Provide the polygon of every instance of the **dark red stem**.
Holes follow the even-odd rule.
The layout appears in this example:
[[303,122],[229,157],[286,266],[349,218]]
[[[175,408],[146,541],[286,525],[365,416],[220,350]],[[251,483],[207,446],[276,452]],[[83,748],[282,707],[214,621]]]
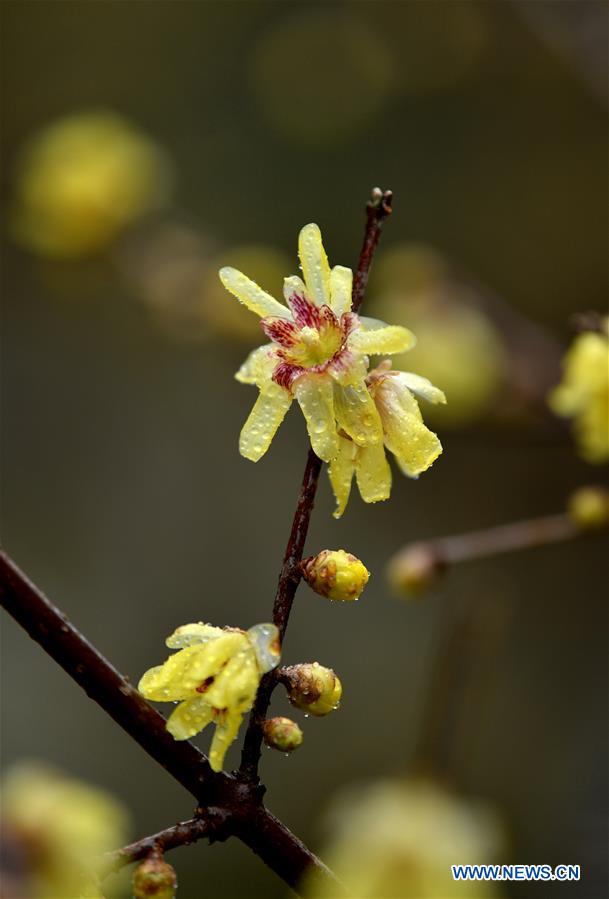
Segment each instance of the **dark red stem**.
[[[309,449],[304,473],[291,529],[280,572],[273,610],[273,620],[279,629],[282,643],[284,638],[296,592],[302,576],[300,567],[323,462]],[[366,209],[367,219],[363,243],[353,283],[352,298],[352,310],[358,311],[362,303],[375,250],[378,244],[383,223],[392,211],[392,192],[375,188]],[[276,681],[275,672],[271,672],[262,679],[243,744],[240,774],[245,781],[257,782],[262,743],[262,728]]]

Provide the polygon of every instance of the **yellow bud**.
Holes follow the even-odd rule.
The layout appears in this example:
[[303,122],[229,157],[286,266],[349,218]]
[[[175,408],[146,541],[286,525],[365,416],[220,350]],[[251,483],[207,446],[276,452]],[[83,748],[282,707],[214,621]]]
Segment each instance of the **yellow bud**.
[[586,486],[578,489],[571,495],[568,501],[568,512],[574,522],[583,529],[593,529],[601,527],[609,523],[609,491],[599,486]]
[[159,855],[152,855],[137,866],[134,872],[132,883],[134,899],[174,899],[177,886],[177,877],[174,868]]
[[349,601],[358,599],[369,579],[369,572],[360,560],[355,556],[343,550],[323,550],[317,555],[303,560],[302,565],[303,576],[307,582],[316,593],[334,600]]
[[442,573],[445,565],[431,545],[423,543],[414,543],[398,554],[390,562],[388,568],[388,575],[391,585],[397,592],[408,595],[416,595],[422,593],[435,583]]
[[264,742],[269,747],[286,753],[291,752],[298,748],[302,744],[303,738],[303,733],[299,726],[293,721],[286,717],[274,717],[265,721],[263,727]]
[[309,714],[322,717],[337,708],[342,694],[342,686],[340,681],[333,670],[320,665],[316,662],[292,666],[282,669],[280,679],[288,688],[288,694],[291,704]]

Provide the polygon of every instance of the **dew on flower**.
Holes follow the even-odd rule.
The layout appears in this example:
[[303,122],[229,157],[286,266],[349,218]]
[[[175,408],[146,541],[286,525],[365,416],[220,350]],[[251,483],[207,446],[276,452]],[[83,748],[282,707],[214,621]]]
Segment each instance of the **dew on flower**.
[[221,770],[227,749],[236,737],[244,715],[252,708],[261,676],[279,663],[280,652],[277,628],[272,624],[256,625],[247,632],[234,628],[222,629],[199,623],[183,626],[167,639],[167,645],[179,650],[167,659],[163,665],[149,669],[140,680],[138,691],[148,699],[155,701],[166,701],[171,697],[176,707],[165,725],[176,741],[189,739],[213,721],[216,726],[209,757],[211,768],[216,771]]

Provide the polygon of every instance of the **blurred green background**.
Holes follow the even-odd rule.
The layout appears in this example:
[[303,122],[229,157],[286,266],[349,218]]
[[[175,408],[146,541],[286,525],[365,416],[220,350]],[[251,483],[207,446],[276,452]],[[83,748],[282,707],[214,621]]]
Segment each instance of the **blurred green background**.
[[[603,2],[226,2],[4,2],[2,73],[3,197],[12,208],[18,156],[31,135],[63,116],[98,109],[116,111],[163,148],[176,173],[174,205],[85,259],[41,258],[12,238],[10,221],[3,234],[3,530],[6,549],[116,666],[133,679],[164,657],[163,639],[179,624],[198,619],[247,627],[268,617],[306,452],[303,421],[292,412],[265,458],[254,467],[237,454],[238,432],[255,396],[232,378],[246,351],[260,342],[243,309],[226,323],[214,304],[234,302],[211,287],[215,259],[234,260],[243,245],[257,244],[288,258],[288,275],[296,271],[296,236],[305,222],[319,222],[331,262],[355,266],[362,234],[364,201],[375,183],[395,192],[395,213],[386,228],[365,306],[382,306],[383,255],[413,245],[429,247],[465,279],[546,330],[548,386],[558,380],[557,352],[568,343],[570,315],[607,305],[607,5]],[[373,576],[356,607],[333,605],[301,587],[284,649],[286,663],[316,659],[335,668],[345,686],[341,711],[324,719],[302,721],[306,744],[291,758],[264,753],[263,768],[270,808],[316,849],[323,847],[320,822],[334,790],[359,778],[408,772],[432,701],[439,704],[443,727],[428,760],[457,789],[496,805],[510,833],[509,858],[519,862],[580,863],[584,878],[578,886],[543,885],[544,896],[607,896],[606,546],[601,536],[461,567],[419,604],[394,599],[384,581],[385,563],[404,542],[561,510],[571,487],[600,477],[577,458],[567,431],[546,422],[540,408],[501,423],[501,392],[476,421],[443,430],[441,414],[433,420],[446,452],[418,482],[396,477],[391,501],[371,508],[354,496],[342,521],[331,519],[332,498],[324,475],[307,548],[344,547],[362,557]],[[4,764],[35,755],[116,792],[133,812],[135,837],[191,815],[191,801],[11,621],[3,620]],[[285,897],[284,885],[238,842],[176,851],[181,897]],[[441,699],[430,688],[449,641],[455,670]],[[175,250],[185,264],[159,298],[158,287]],[[455,623],[467,614],[475,638],[461,642]],[[539,895],[539,884],[520,885],[511,895]],[[277,694],[273,708],[288,715],[285,699]],[[400,279],[389,292],[401,297]]]

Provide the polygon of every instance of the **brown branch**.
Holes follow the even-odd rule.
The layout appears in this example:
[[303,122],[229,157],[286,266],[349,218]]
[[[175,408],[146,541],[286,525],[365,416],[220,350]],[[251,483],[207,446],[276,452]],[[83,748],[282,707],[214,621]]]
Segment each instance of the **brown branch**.
[[382,226],[392,211],[393,191],[383,191],[379,188],[375,188],[372,192],[371,199],[367,205],[367,223],[357,269],[354,278],[352,294],[352,311],[358,312],[364,298],[374,254],[380,238]]
[[208,789],[220,785],[228,775],[216,775],[212,771],[205,756],[189,742],[176,742],[166,729],[164,717],[147,703],[137,691],[85,638],[70,622],[29,580],[5,553],[0,553],[0,598],[3,606],[28,633],[79,685],[125,731],[156,761],[161,765],[201,803],[205,802]]
[[[300,567],[323,462],[309,449],[304,473],[278,583],[273,609],[273,621],[279,629],[282,643],[284,638],[296,592],[302,576]],[[367,219],[363,243],[353,283],[352,296],[352,310],[357,313],[362,303],[375,250],[378,244],[383,223],[392,212],[392,192],[375,188],[366,209]],[[258,770],[261,754],[263,734],[262,728],[269,706],[273,690],[277,682],[275,672],[271,672],[262,679],[250,718],[243,745],[240,772],[241,777],[246,781],[255,782],[258,778]]]
[[162,853],[181,846],[189,845],[199,840],[210,836],[210,828],[208,819],[200,818],[194,818],[187,821],[176,824],[157,833],[143,838],[118,850],[106,854],[103,859],[100,875],[103,878],[127,865],[145,858],[151,854],[158,852]]
[[[590,532],[590,528],[581,525],[567,512],[520,521],[456,535],[441,537],[409,544],[395,554],[388,564],[389,578],[397,590],[409,593],[423,590],[432,584],[451,565],[576,539]],[[599,525],[599,529],[607,526]]]
[[[317,877],[337,896],[344,895],[344,888],[316,856],[261,804],[262,790],[242,783],[229,774],[212,772],[205,756],[193,744],[174,740],[165,728],[165,719],[145,701],[126,679],[113,668],[109,663],[19,569],[5,553],[0,552],[0,598],[2,605],[28,633],[85,691],[127,733],[197,799],[201,807],[201,818],[206,821],[209,839],[224,839],[234,833],[292,887],[296,887],[305,874]],[[197,823],[194,831],[200,839],[201,824]]]

